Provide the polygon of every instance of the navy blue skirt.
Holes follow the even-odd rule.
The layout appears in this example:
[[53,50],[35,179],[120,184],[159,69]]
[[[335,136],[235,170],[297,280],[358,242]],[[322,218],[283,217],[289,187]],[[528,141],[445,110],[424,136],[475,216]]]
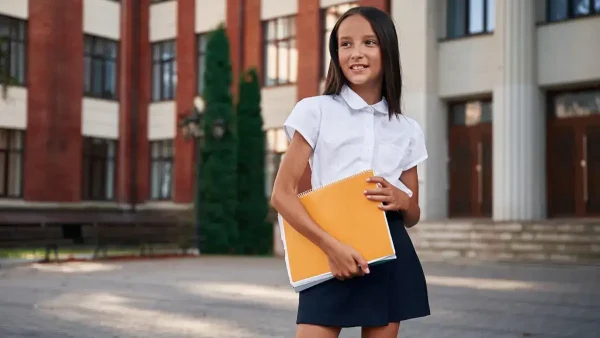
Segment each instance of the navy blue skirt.
[[297,324],[308,324],[335,327],[362,327],[383,326],[393,323],[430,315],[430,311],[426,281],[422,267],[411,240],[403,223],[402,215],[397,212],[386,212],[391,234],[396,252],[397,258],[387,262],[370,266],[370,273],[364,276],[356,277],[342,281],[333,279],[300,292],[297,319]]

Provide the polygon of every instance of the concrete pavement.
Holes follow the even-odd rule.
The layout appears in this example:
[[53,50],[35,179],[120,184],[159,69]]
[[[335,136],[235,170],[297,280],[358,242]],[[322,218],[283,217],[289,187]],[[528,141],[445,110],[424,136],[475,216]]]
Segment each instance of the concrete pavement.
[[[233,337],[294,337],[297,296],[288,285],[283,259],[276,258],[202,257],[197,258],[118,262],[94,262],[36,265],[0,270],[0,337],[75,337],[79,338],[124,337]],[[600,337],[600,266],[588,266],[501,264],[496,263],[462,264],[443,262],[424,262],[430,293],[432,316],[403,323],[399,337],[505,338],[514,337]],[[343,330],[341,337],[361,337],[358,329]]]

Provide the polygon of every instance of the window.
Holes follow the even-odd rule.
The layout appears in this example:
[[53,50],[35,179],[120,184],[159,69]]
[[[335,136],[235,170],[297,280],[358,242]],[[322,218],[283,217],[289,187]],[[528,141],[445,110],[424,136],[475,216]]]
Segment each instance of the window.
[[17,198],[22,197],[23,175],[23,153],[24,131],[11,129],[0,129],[0,197]]
[[205,63],[206,65],[206,47],[209,37],[209,33],[204,33],[197,36],[198,62],[197,67],[197,93],[199,96],[203,96],[204,84],[204,76],[206,68]]
[[175,40],[169,40],[152,44],[153,76],[152,89],[152,97],[153,101],[167,100],[171,100],[175,98],[177,76],[176,71],[176,59]]
[[560,119],[578,117],[584,117],[594,115],[600,115],[600,90],[579,90],[581,91],[566,92],[556,95],[553,99],[554,113],[556,117]]
[[116,159],[117,141],[113,140],[88,137],[83,137],[83,159],[82,174],[83,180],[82,191],[84,200],[113,200],[116,181]]
[[471,101],[452,104],[450,106],[451,124],[461,126],[473,126],[486,123],[492,123],[492,100],[485,100],[481,101],[477,100],[478,101]]
[[553,22],[567,20],[573,18],[600,14],[600,0],[547,0],[547,22]]
[[297,72],[298,58],[296,46],[295,27],[295,16],[290,16],[273,19],[263,22],[265,46],[264,56],[265,70],[264,86],[270,86],[295,83],[297,79]]
[[118,43],[115,41],[98,37],[86,35],[84,39],[84,92],[86,96],[108,99],[116,99],[117,57]]
[[277,128],[275,129],[268,129],[266,132],[266,160],[265,171],[266,169],[265,192],[267,197],[271,195],[273,184],[281,162],[288,146],[288,142],[284,132],[283,128]]
[[173,140],[150,141],[151,157],[151,199],[158,200],[168,200],[172,198],[173,178]]
[[25,40],[27,35],[26,28],[26,22],[22,20],[0,15],[0,74],[5,74],[9,76],[13,84],[21,85],[25,85],[26,59],[26,45]]
[[322,77],[326,77],[329,65],[331,59],[329,51],[330,34],[332,30],[340,16],[350,9],[354,7],[358,6],[358,2],[352,2],[350,3],[340,4],[323,9],[321,15],[323,34],[323,43],[322,47],[323,59]]
[[494,31],[495,23],[494,19],[495,11],[495,0],[448,0],[447,13],[447,38],[455,38],[472,35],[490,33]]

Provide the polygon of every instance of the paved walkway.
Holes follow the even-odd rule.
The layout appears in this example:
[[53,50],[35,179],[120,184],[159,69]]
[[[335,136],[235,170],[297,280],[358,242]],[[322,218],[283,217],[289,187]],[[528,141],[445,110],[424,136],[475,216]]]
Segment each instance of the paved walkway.
[[[75,337],[79,338],[128,337],[217,337],[221,338],[254,337],[294,337],[297,297],[288,286],[282,259],[202,257],[187,259],[169,259],[156,261],[79,263],[40,265],[0,270],[0,337]],[[600,337],[600,267],[585,266],[577,267],[556,266],[487,264],[472,265],[429,262],[424,264],[428,280],[433,316],[404,323],[399,337],[505,338],[514,337],[569,337],[586,338]],[[345,330],[340,337],[360,337],[359,330]]]

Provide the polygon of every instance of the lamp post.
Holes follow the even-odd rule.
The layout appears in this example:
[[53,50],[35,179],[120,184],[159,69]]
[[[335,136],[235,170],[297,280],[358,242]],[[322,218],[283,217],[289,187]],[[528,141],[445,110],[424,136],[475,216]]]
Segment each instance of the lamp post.
[[200,98],[196,98],[193,110],[182,121],[180,125],[184,136],[187,139],[194,138],[196,145],[196,186],[194,206],[195,210],[194,215],[194,225],[196,233],[196,245],[199,255],[201,251],[202,234],[200,224],[200,218],[202,214],[202,200],[203,184],[202,175],[204,139],[205,138],[203,112],[204,114],[204,101]]
[[[197,156],[196,165],[196,187],[194,207],[195,207],[194,222],[196,233],[196,244],[199,255],[201,251],[202,236],[200,220],[203,211],[202,200],[202,194],[204,190],[204,183],[202,177],[204,140],[205,142],[204,116],[205,104],[203,98],[197,97],[194,103],[194,107],[191,113],[184,117],[180,124],[184,137],[187,139],[193,138],[196,142],[196,152]],[[217,141],[221,140],[227,131],[227,124],[224,119],[220,118],[214,121],[211,127],[211,134]]]

